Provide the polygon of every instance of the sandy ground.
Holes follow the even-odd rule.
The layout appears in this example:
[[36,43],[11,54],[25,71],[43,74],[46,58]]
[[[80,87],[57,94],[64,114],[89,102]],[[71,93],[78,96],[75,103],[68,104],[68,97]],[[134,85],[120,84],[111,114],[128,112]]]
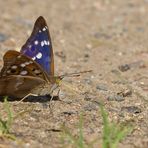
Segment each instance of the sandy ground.
[[[102,120],[98,104],[102,101],[112,121],[131,122],[134,128],[133,132],[122,141],[119,146],[121,148],[148,148],[148,27],[148,1],[146,0],[83,0],[46,0],[42,1],[24,0],[9,0],[5,1],[0,1],[0,65],[2,68],[2,57],[5,52],[10,49],[19,50],[30,34],[36,18],[41,15],[45,17],[49,26],[53,44],[55,59],[55,67],[56,75],[73,72],[92,69],[92,73],[84,74],[77,78],[65,78],[61,90],[60,97],[62,101],[52,101],[52,105],[53,115],[49,109],[49,101],[43,103],[36,98],[36,102],[23,102],[17,105],[17,101],[11,102],[14,114],[16,114],[31,107],[33,109],[15,120],[12,127],[11,132],[17,137],[17,141],[0,140],[0,144],[5,144],[11,147],[27,147],[32,148],[45,147],[50,147],[55,148],[63,146],[60,140],[61,131],[60,130],[62,123],[69,127],[73,134],[77,133],[76,126],[79,120],[80,113],[83,112],[84,120],[84,130],[85,140],[88,142],[98,137],[98,140],[94,147],[101,146]],[[0,108],[2,113],[2,102],[0,102]],[[69,88],[64,87],[67,81]]]

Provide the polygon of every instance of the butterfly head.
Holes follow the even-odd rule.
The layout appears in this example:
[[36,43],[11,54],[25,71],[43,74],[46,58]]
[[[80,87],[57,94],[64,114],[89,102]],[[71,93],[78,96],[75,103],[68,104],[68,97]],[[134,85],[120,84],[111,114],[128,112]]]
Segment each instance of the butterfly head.
[[[56,76],[52,78],[52,82],[56,84],[58,86],[61,84],[62,80],[64,77],[58,76]],[[50,79],[50,81],[51,81],[51,80]]]

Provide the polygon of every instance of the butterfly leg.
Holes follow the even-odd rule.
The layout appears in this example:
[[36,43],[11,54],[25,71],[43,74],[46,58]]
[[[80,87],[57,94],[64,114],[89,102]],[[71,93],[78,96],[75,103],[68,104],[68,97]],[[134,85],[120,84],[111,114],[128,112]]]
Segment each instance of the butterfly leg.
[[60,92],[60,88],[58,88],[57,96],[59,97]]
[[53,110],[52,103],[51,102],[54,96],[52,94],[49,102],[49,106],[51,114],[53,115]]
[[19,101],[16,103],[18,104],[23,101],[28,97],[31,96],[39,96],[35,94],[30,93],[25,96]]
[[[49,103],[50,112],[53,114],[53,106],[52,101],[55,95],[54,95],[52,91],[51,95],[52,93]],[[56,97],[57,96],[59,96],[60,90],[59,86],[57,89],[58,89]]]

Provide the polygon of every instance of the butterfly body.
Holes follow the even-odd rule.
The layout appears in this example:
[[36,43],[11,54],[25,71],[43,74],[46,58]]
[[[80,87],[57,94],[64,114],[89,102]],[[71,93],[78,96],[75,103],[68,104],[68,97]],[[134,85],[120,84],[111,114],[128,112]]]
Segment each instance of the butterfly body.
[[54,83],[55,84],[47,83],[41,83],[41,85],[40,83],[38,87],[36,87],[30,91],[31,94],[35,94],[39,96],[48,95],[50,94],[51,95],[54,90],[58,87],[58,84]]
[[51,95],[54,90],[58,87],[59,83],[60,77],[55,77],[54,74],[54,64],[53,51],[50,37],[47,25],[43,17],[39,17],[35,23],[33,31],[31,35],[27,41],[23,46],[20,52],[14,51],[15,50],[10,50],[6,52],[3,58],[4,62],[4,65],[0,73],[0,96],[9,95],[7,96],[12,96],[18,98],[22,98],[28,95],[28,94],[41,95]]

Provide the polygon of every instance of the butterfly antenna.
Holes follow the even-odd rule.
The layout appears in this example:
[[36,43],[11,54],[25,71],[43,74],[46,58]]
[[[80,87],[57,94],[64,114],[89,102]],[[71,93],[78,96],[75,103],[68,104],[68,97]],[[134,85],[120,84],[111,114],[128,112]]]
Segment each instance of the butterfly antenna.
[[88,71],[83,71],[71,73],[65,74],[58,77],[61,79],[63,79],[65,77],[79,77],[81,74],[85,73],[92,72],[92,70],[86,70]]
[[63,82],[62,85],[66,87],[64,88],[66,88],[72,92],[73,93],[77,95],[77,94],[81,95],[82,94],[81,90],[75,88],[78,88],[74,86],[73,86],[66,82]]

